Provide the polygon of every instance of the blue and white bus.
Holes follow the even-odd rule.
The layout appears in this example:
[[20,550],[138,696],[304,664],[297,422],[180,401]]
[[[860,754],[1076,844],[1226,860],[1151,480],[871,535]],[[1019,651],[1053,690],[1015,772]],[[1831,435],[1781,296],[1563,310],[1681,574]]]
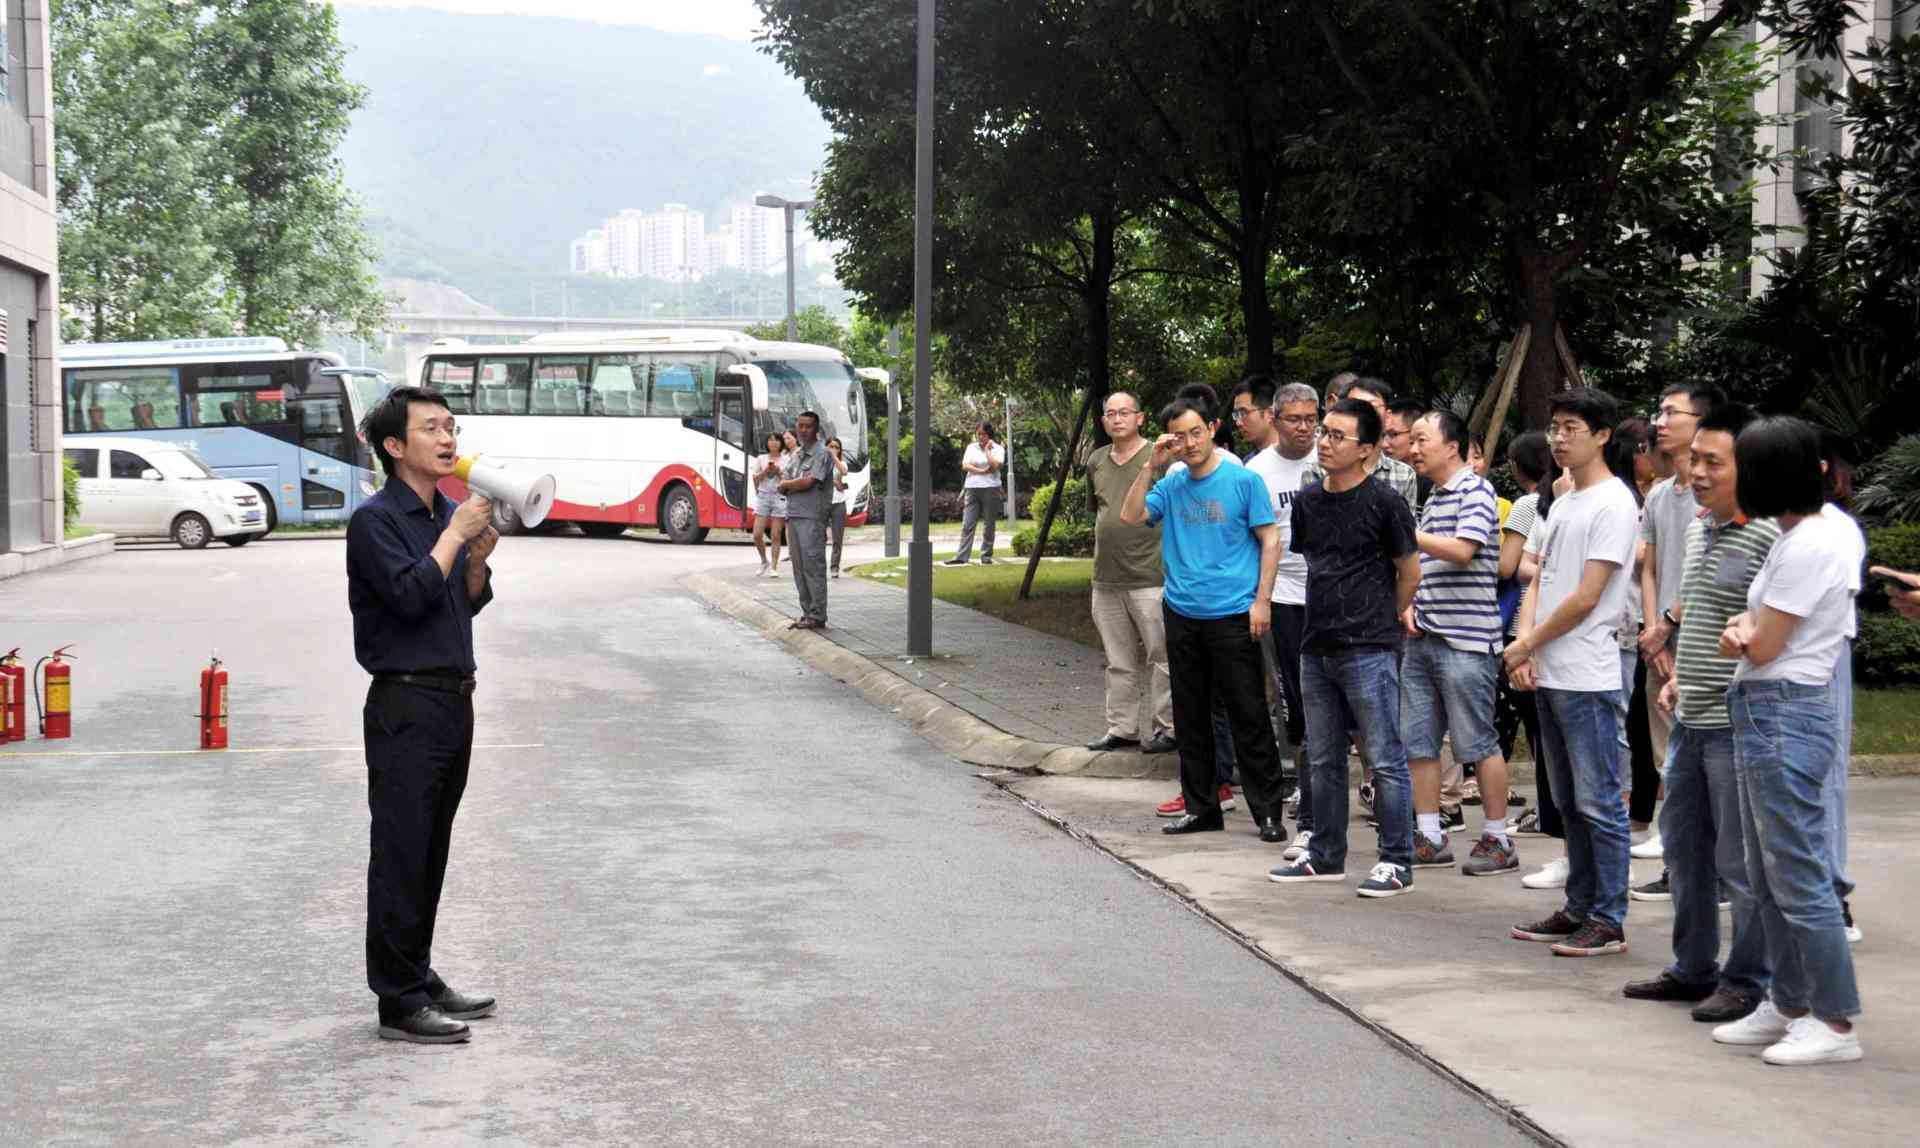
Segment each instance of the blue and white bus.
[[379,370],[347,367],[339,354],[291,349],[278,338],[215,338],[103,344],[66,344],[61,349],[66,435],[78,440],[95,432],[184,443],[220,477],[245,481],[260,491],[268,512],[267,525],[343,523],[378,487],[377,464],[356,430],[363,414],[391,385]]

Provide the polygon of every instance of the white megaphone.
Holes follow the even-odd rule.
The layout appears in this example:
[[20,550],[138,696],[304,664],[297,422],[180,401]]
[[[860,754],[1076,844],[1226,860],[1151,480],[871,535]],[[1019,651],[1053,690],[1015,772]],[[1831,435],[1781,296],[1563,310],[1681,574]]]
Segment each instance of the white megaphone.
[[553,507],[556,483],[552,475],[534,476],[514,471],[486,460],[481,455],[461,456],[455,464],[455,476],[496,503],[512,510],[526,528],[538,527],[546,518]]

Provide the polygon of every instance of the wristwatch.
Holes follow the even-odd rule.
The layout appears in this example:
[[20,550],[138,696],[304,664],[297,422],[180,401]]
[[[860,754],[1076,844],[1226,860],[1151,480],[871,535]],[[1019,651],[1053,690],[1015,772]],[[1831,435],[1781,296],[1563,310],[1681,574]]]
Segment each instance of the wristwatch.
[[1661,615],[1662,619],[1671,627],[1676,628],[1680,625],[1679,621],[1673,616],[1670,608],[1662,608]]

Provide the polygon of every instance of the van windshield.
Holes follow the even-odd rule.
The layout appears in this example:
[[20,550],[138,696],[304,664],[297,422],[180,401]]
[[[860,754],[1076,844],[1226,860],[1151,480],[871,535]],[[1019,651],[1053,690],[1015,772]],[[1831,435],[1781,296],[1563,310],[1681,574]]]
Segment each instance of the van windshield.
[[211,479],[217,477],[198,456],[184,450],[151,451],[148,456],[151,465],[167,479]]

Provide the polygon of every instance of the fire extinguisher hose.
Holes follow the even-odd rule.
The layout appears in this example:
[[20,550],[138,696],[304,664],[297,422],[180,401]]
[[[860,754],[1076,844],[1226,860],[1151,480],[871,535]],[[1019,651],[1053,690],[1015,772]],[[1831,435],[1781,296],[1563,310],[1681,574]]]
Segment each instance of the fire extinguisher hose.
[[37,723],[41,734],[45,733],[46,726],[45,715],[42,709],[41,692],[42,680],[41,669],[48,661],[52,660],[52,655],[41,657],[36,663],[33,672],[33,693]]

